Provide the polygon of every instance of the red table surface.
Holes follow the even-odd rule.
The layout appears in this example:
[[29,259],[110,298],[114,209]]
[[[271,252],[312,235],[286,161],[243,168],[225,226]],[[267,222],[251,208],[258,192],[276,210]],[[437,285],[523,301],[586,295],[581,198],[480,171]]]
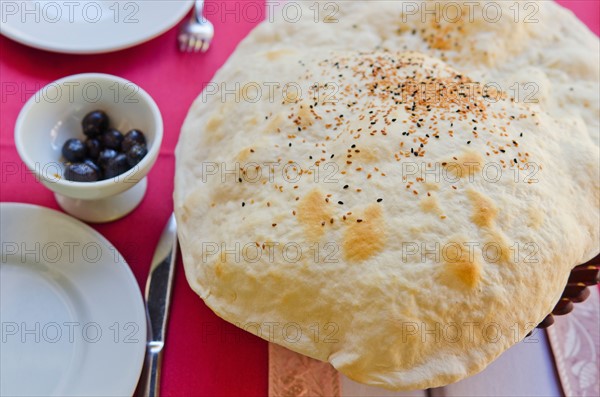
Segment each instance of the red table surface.
[[[165,132],[159,159],[150,173],[147,195],[139,207],[127,217],[109,224],[91,225],[111,241],[127,260],[140,286],[144,286],[155,243],[172,209],[172,198],[174,167],[174,150],[182,123],[192,102],[239,43],[257,23],[232,14],[223,14],[213,19],[216,33],[211,50],[204,55],[182,54],[175,47],[177,28],[173,28],[161,36],[137,47],[109,54],[91,55],[63,55],[32,49],[0,36],[0,130],[0,154],[1,178],[0,201],[30,203],[58,209],[52,193],[35,180],[20,160],[14,145],[13,132],[18,113],[25,102],[37,90],[53,80],[72,74],[87,72],[104,72],[124,77],[143,87],[157,102],[164,120]],[[189,287],[180,260],[178,261],[163,368],[161,394],[167,396],[263,396],[267,394],[268,363],[266,342],[218,318]],[[562,0],[558,2],[569,8],[598,35],[600,29],[600,2]],[[216,10],[225,7],[223,2],[207,0]],[[257,5],[264,7],[264,1],[253,1]],[[227,7],[233,7],[233,1],[227,1]],[[240,11],[245,5],[237,4]]]

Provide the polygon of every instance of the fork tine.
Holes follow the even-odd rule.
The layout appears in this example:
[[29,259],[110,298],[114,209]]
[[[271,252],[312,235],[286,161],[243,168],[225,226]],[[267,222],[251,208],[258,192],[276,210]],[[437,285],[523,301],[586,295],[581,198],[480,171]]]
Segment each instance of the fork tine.
[[195,0],[194,13],[188,21],[181,26],[178,38],[180,43],[180,51],[185,52],[206,52],[209,48],[212,39],[214,35],[214,27],[212,23],[204,17],[203,10],[204,0]]
[[210,40],[203,40],[203,44],[201,50],[202,52],[206,52],[208,49],[210,45]]
[[202,40],[197,40],[193,48],[194,52],[199,52],[203,46],[204,41]]
[[183,34],[180,34],[178,38],[179,40],[179,49],[181,52],[185,52],[186,48],[187,39],[187,35]]
[[190,35],[187,45],[186,51],[188,52],[192,52],[193,49],[197,40],[193,35]]
[[186,35],[184,33],[180,33],[178,37],[178,42],[180,51],[183,51],[184,49],[184,44],[186,39]]

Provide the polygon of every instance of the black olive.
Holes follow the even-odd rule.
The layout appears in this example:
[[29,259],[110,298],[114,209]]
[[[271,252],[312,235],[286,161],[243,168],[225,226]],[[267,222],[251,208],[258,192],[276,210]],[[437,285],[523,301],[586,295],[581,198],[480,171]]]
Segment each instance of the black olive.
[[144,145],[135,145],[126,153],[128,164],[132,167],[139,163],[148,152],[146,146]]
[[104,112],[100,110],[96,110],[89,113],[83,118],[82,123],[83,133],[87,136],[92,138],[104,132],[108,129],[109,123],[109,119],[108,115]]
[[121,147],[123,152],[127,152],[135,145],[146,145],[146,140],[144,134],[140,130],[132,129],[125,136]]
[[65,169],[64,174],[65,179],[72,181],[81,182],[93,182],[99,180],[99,173],[87,163],[72,163],[67,165]]
[[99,176],[99,179],[103,179],[101,177],[101,170],[98,164],[97,164],[92,160],[88,158],[86,158],[83,163],[87,164],[89,166],[97,172]]
[[105,148],[117,150],[117,151],[121,150],[121,145],[123,141],[124,137],[118,130],[114,129],[109,129],[100,136],[100,142]]
[[100,153],[102,149],[102,145],[101,145],[99,140],[94,138],[87,138],[85,142],[85,143],[87,150],[87,157],[94,160],[94,161],[98,158]]
[[97,162],[102,169],[104,170],[108,167],[109,161],[118,155],[118,152],[112,149],[105,149],[101,151]]
[[77,162],[81,161],[85,158],[86,154],[86,147],[82,141],[78,139],[73,138],[68,140],[64,143],[62,149],[62,154],[68,161],[73,162]]
[[129,170],[130,168],[125,154],[121,153],[116,156],[108,160],[108,164],[104,169],[104,175],[105,179],[112,178],[121,174]]

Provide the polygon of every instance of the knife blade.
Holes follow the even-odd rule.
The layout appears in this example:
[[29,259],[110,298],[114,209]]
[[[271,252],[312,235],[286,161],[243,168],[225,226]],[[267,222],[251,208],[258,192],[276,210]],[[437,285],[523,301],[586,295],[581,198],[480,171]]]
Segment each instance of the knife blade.
[[162,354],[165,343],[165,339],[176,259],[177,249],[177,232],[175,216],[171,214],[163,230],[155,250],[145,290],[145,298],[148,321],[149,339],[147,346],[147,353],[144,368],[142,395],[153,397],[159,394]]

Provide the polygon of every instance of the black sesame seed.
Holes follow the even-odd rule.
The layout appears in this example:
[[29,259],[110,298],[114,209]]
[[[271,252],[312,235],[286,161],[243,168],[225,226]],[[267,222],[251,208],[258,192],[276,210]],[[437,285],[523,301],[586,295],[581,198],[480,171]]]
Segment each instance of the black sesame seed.
[[338,201],[338,204],[343,205],[344,203],[342,201]]
[[377,201],[377,202],[381,202],[384,200],[382,198],[378,198]]
[[349,186],[350,185],[344,185],[343,189],[347,189]]

